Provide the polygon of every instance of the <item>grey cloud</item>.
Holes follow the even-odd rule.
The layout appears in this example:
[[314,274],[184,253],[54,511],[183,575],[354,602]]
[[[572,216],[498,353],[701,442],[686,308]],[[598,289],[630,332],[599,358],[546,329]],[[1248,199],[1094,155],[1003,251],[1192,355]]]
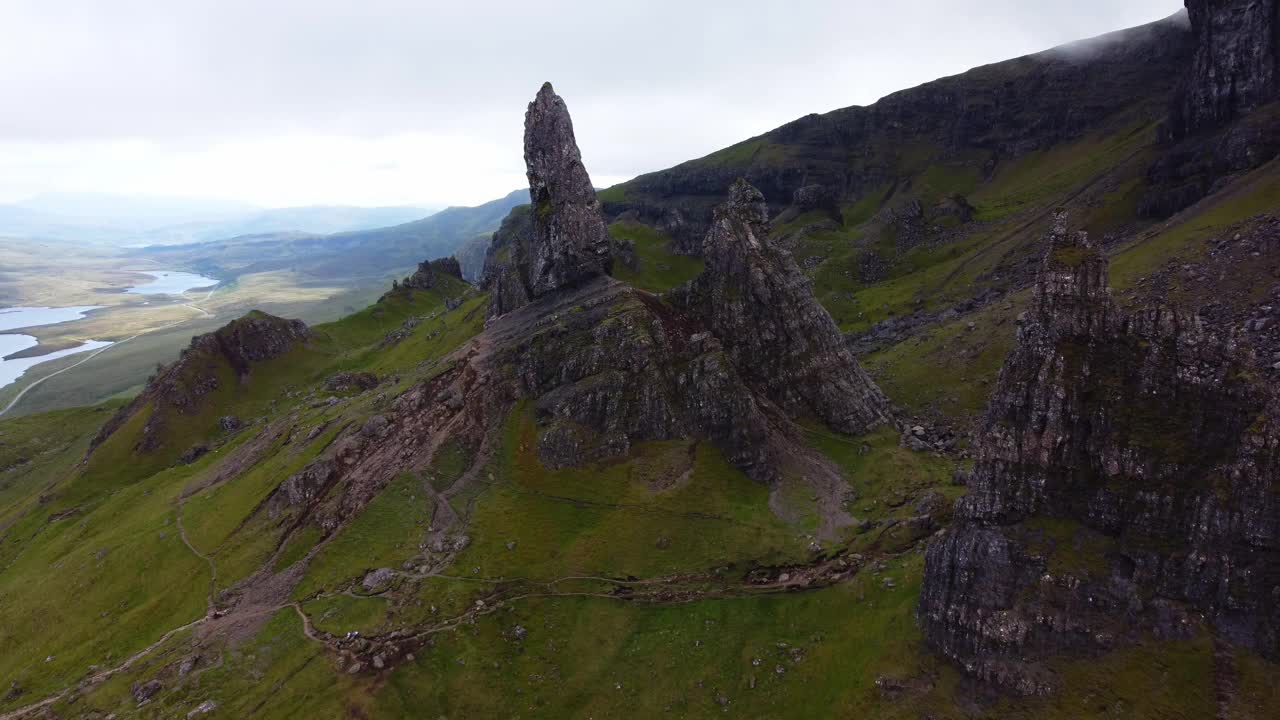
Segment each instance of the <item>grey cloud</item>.
[[624,177],[696,156],[805,114],[871,102],[889,92],[981,64],[1167,16],[1179,8],[1176,0],[1079,0],[1073,3],[1002,0],[832,0],[823,2],[656,0],[649,2],[411,2],[404,0],[239,0],[189,1],[9,0],[0,9],[0,95],[7,99],[0,120],[0,141],[55,143],[129,138],[197,144],[308,133],[372,137],[411,132],[471,135],[517,149],[524,105],[543,80],[552,80],[571,105],[593,172]]

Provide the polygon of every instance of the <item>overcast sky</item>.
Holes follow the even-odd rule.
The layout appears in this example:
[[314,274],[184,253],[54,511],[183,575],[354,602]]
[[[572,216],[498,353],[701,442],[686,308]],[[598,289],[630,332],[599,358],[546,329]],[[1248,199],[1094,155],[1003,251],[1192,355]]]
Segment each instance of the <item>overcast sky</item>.
[[1180,8],[1179,0],[733,0],[642,0],[638,2],[362,0],[0,0],[0,203],[54,190],[221,198],[269,206],[317,204],[477,204],[524,185],[521,137],[524,107],[544,80],[551,80],[569,105],[588,169],[599,187],[696,157],[806,114],[872,102],[890,92],[973,67],[1168,16]]

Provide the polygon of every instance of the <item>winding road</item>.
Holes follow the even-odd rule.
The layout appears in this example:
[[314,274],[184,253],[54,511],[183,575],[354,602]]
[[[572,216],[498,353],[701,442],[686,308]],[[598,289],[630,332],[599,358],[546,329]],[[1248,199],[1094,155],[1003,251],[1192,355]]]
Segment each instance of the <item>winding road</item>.
[[[78,367],[92,360],[108,350],[118,347],[143,335],[162,331],[189,321],[190,319],[181,320],[135,335],[92,352],[78,362],[49,374],[34,381],[23,389],[6,405],[0,411],[0,418],[11,410],[31,391],[49,379]],[[205,318],[216,317],[213,313],[191,303],[182,303],[181,305],[198,312]],[[200,302],[207,302],[217,288],[210,290]]]

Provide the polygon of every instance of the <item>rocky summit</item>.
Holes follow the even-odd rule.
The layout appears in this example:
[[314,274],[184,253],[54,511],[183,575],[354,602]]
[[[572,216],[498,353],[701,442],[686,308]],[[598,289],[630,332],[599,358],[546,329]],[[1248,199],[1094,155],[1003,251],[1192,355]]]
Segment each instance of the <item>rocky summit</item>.
[[422,290],[428,290],[437,286],[437,274],[448,275],[460,280],[462,276],[461,266],[456,258],[450,257],[420,262],[415,272],[405,278],[400,284],[404,287]]
[[135,399],[116,413],[101,429],[91,444],[91,449],[97,447],[118,430],[136,420],[143,422],[134,447],[141,452],[152,452],[181,441],[165,427],[177,416],[197,416],[208,408],[207,396],[248,381],[254,366],[285,355],[307,342],[312,334],[302,321],[284,319],[260,312],[253,312],[228,324],[216,331],[193,338],[190,345],[174,363],[158,369],[145,388]]

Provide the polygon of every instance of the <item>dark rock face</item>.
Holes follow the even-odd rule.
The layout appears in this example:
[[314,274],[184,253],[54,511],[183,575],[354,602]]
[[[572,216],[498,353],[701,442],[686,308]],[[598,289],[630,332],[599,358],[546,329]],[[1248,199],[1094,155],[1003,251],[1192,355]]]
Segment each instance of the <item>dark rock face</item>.
[[219,371],[228,365],[241,380],[247,379],[253,365],[284,355],[310,339],[312,333],[301,320],[288,320],[257,311],[253,311],[213,332],[193,338],[190,346],[182,352],[178,360],[160,370],[141,393],[106,423],[91,444],[90,452],[104,441],[137,413],[154,403],[154,407],[144,428],[136,450],[147,452],[157,449],[163,444],[163,427],[169,413],[190,414],[199,411],[201,399],[219,387]]
[[494,235],[486,255],[482,288],[493,292],[488,316],[495,318],[560,289],[579,285],[610,272],[614,248],[589,176],[581,160],[567,107],[548,82],[544,85],[526,111],[524,148],[532,205],[514,208]]
[[1059,215],[1035,290],[1034,306],[1020,322],[1019,345],[1006,362],[976,440],[977,459],[967,495],[956,504],[957,524],[929,548],[918,613],[929,645],[974,676],[1024,694],[1051,692],[1055,679],[1040,661],[1059,653],[1096,653],[1146,632],[1172,638],[1188,632],[1202,613],[1219,635],[1275,658],[1280,650],[1280,396],[1257,378],[1253,358],[1230,337],[1218,337],[1195,318],[1159,307],[1128,315],[1114,306],[1106,282],[1107,260],[1084,235],[1069,233]]
[[533,242],[533,219],[530,206],[524,205],[512,210],[495,233],[486,252],[481,288],[492,293],[488,313],[491,318],[503,315],[527,304],[531,297],[516,261],[517,248],[526,247]]
[[788,252],[770,244],[768,237],[768,210],[761,193],[741,179],[730,190],[729,201],[717,209],[713,223],[704,240],[702,253],[707,269],[688,285],[672,293],[672,302],[700,321],[724,346],[730,361],[745,380],[793,416],[814,415],[841,432],[860,434],[889,418],[888,401],[855,361],[835,323],[812,295],[810,284]]
[[652,296],[605,277],[584,286],[537,302],[504,317],[490,327],[504,365],[513,366],[520,397],[532,398],[539,418],[539,455],[549,467],[563,467],[627,454],[635,442],[691,437],[712,441],[724,450],[729,461],[759,480],[770,480],[774,474],[769,447],[770,434],[766,414],[734,369],[719,342]]
[[1280,153],[1280,14],[1280,0],[1186,0],[1194,48],[1192,59],[1184,69],[1182,83],[1171,104],[1166,133],[1167,146],[1148,172],[1148,188],[1139,207],[1142,214],[1152,217],[1165,217],[1191,205],[1211,192],[1222,178],[1258,167]]
[[1195,41],[1195,52],[1185,87],[1175,107],[1173,122],[1175,134],[1181,136],[1206,128],[1216,127],[1276,99],[1280,92],[1280,3],[1275,0],[1185,0]]
[[524,151],[533,215],[533,243],[523,247],[527,254],[520,258],[530,295],[536,297],[608,273],[610,266],[610,239],[591,180],[581,160],[567,106],[547,82],[529,105],[525,119]]

